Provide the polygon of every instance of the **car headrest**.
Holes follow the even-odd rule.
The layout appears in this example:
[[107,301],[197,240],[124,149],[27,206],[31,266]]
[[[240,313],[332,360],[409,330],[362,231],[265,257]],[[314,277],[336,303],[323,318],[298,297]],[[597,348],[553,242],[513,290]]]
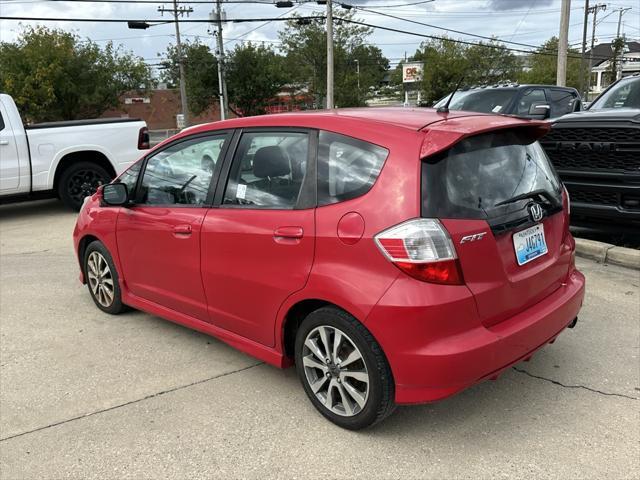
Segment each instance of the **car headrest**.
[[290,173],[290,166],[288,160],[279,146],[266,146],[257,150],[254,156],[253,163],[253,172],[255,176],[259,178],[276,177],[287,175]]

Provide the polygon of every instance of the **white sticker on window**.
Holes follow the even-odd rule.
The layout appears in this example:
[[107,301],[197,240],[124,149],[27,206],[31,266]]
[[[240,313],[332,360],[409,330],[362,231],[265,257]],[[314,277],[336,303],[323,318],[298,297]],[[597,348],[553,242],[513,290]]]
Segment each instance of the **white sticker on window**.
[[245,199],[246,194],[247,186],[246,184],[238,184],[237,187],[236,198],[239,199]]
[[497,112],[501,111],[502,107],[501,105],[496,105],[492,110],[493,113],[497,113]]

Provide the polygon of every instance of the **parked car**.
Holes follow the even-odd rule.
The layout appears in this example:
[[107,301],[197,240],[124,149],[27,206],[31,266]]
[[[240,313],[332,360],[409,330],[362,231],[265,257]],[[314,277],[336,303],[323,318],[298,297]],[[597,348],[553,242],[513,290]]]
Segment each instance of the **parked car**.
[[565,116],[555,122],[549,134],[544,137],[541,142],[569,192],[572,200],[571,220],[573,224],[584,226],[606,225],[610,228],[640,228],[640,76],[636,75],[619,79],[602,93],[590,106],[588,110]]
[[[452,112],[445,115],[430,109],[371,108],[241,118],[190,128],[153,149],[114,182],[98,190],[80,211],[73,236],[82,279],[99,309],[116,315],[131,306],[214,336],[270,364],[283,368],[294,363],[307,396],[322,415],[344,428],[359,429],[384,419],[396,405],[440,400],[485,379],[494,378],[510,366],[530,356],[576,322],[584,293],[584,276],[574,268],[575,243],[569,231],[568,198],[537,139],[548,130],[548,123],[501,116]],[[202,169],[202,151],[218,151],[213,170]]]
[[[575,88],[546,85],[536,85],[502,84],[500,85],[464,88],[455,92],[449,106],[449,110],[461,110],[474,112],[508,114],[526,118],[543,120],[550,118],[556,118],[569,113],[581,110],[581,102],[579,94]],[[437,108],[445,105],[449,98],[450,94],[437,102],[433,107]]]
[[126,118],[52,122],[24,126],[15,103],[9,95],[0,94],[0,198],[1,202],[56,195],[70,208],[79,210],[85,197],[94,193],[98,186],[109,182],[139,158],[141,151],[149,148],[148,130],[144,121]]

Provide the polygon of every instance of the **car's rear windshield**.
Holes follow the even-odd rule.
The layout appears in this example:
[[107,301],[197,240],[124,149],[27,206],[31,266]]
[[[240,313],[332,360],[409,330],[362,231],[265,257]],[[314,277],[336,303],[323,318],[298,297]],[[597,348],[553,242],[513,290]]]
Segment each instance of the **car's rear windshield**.
[[[487,113],[503,113],[506,107],[510,104],[516,93],[516,89],[506,89],[494,89],[478,90],[460,91],[455,93],[449,107],[452,110],[460,110]],[[449,94],[433,106],[436,108],[445,105],[449,97]]]
[[543,149],[528,129],[514,129],[483,134],[462,140],[446,151],[423,159],[422,172],[422,211],[424,217],[479,219],[504,219],[519,213],[526,213],[526,205],[534,201],[541,203],[549,215],[558,210],[562,203],[561,184]]

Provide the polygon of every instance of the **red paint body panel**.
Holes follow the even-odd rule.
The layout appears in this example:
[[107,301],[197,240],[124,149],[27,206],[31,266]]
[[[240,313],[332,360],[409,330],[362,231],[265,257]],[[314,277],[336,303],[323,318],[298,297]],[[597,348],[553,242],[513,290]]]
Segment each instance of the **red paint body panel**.
[[[209,306],[210,320],[215,325],[270,347],[274,347],[274,324],[279,307],[288,296],[304,287],[311,270],[314,254],[315,234],[314,209],[302,210],[260,210],[225,208],[212,208],[206,216],[202,230],[202,276]],[[276,235],[278,229],[287,229],[294,235],[293,229],[302,231],[302,238],[280,237]]]
[[[397,403],[414,403],[438,400],[499,373],[552,340],[577,316],[584,294],[584,277],[573,268],[574,242],[569,232],[566,209],[543,220],[549,253],[525,265],[517,266],[510,232],[496,238],[485,221],[440,219],[453,241],[465,282],[461,285],[440,285],[422,282],[403,273],[380,252],[373,239],[377,233],[421,215],[421,157],[443,150],[465,137],[501,128],[530,128],[543,133],[547,125],[508,117],[457,112],[441,115],[431,109],[388,109],[384,108],[286,114],[236,119],[188,128],[170,140],[204,132],[255,127],[294,127],[329,130],[379,145],[390,151],[378,179],[368,193],[350,200],[306,210],[272,210],[218,207],[204,208],[126,208],[101,206],[98,193],[80,211],[73,241],[80,257],[81,242],[90,235],[102,241],[115,259],[125,303],[214,336],[273,365],[284,367],[292,363],[285,353],[284,334],[288,312],[302,300],[321,300],[341,307],[363,323],[381,345],[394,375]],[[482,241],[459,243],[464,236],[488,232]]]
[[[200,274],[200,251],[201,227],[208,208],[189,208],[137,207],[121,209],[116,225],[118,248],[122,265],[122,272],[127,284],[127,288],[133,295],[202,320],[208,320],[207,304]],[[192,233],[185,233],[190,229]]]

